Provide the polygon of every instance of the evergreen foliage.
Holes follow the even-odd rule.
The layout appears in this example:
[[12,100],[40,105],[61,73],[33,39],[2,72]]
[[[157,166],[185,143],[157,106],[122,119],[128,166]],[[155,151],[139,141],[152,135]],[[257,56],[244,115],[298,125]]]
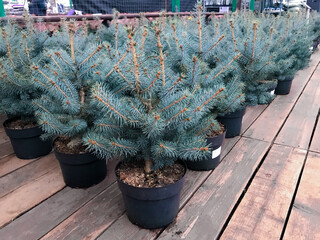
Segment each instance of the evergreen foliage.
[[34,63],[33,68],[34,85],[44,93],[39,98],[34,101],[37,110],[36,113],[43,130],[49,135],[54,136],[61,135],[69,137],[71,140],[70,145],[80,145],[82,136],[91,130],[93,119],[99,115],[99,113],[92,111],[89,106],[88,93],[92,85],[94,84],[92,75],[98,75],[97,67],[99,63],[97,58],[102,51],[103,46],[98,44],[96,40],[88,33],[86,24],[81,27],[77,26],[75,22],[68,22],[61,30],[53,35],[46,45],[47,50],[44,55],[43,60],[39,63]]
[[39,31],[33,27],[34,23],[30,19],[26,19],[26,27],[22,30],[15,22],[8,22],[7,25],[3,26],[1,30],[0,51],[2,56],[0,62],[0,69],[1,73],[0,77],[1,105],[1,111],[11,116],[30,117],[34,115],[32,100],[38,96],[40,92],[32,86],[32,73],[31,68],[32,62],[38,62],[41,60],[42,56],[43,47],[48,37],[46,33]]
[[[200,160],[210,154],[209,148],[203,136],[209,129],[218,124],[210,110],[216,106],[221,95],[225,89],[223,81],[216,80],[210,89],[202,86],[215,78],[216,73],[204,65],[194,56],[188,60],[188,55],[183,59],[184,67],[178,68],[169,66],[175,61],[170,60],[175,57],[180,58],[181,54],[177,55],[175,51],[167,51],[168,46],[166,28],[162,28],[161,23],[154,22],[151,26],[138,29],[128,27],[128,45],[123,45],[124,49],[112,50],[120,53],[116,63],[111,65],[108,59],[103,59],[101,66],[101,74],[95,78],[101,77],[97,84],[93,87],[91,95],[91,107],[103,113],[102,117],[95,121],[95,131],[88,132],[84,139],[88,147],[107,158],[119,154],[125,156],[129,159],[144,160],[146,164],[146,172],[150,171],[151,165],[154,169],[173,164],[178,157],[190,160]],[[152,43],[157,48],[152,48]],[[180,51],[185,46],[179,47]]]

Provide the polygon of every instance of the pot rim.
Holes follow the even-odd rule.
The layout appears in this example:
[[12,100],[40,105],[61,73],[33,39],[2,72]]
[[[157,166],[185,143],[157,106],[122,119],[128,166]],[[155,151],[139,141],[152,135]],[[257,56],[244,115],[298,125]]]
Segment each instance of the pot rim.
[[69,154],[71,153],[66,153],[58,151],[56,147],[55,148],[55,143],[58,138],[62,136],[63,135],[58,135],[60,136],[56,136],[53,140],[52,143],[52,147],[54,151],[60,154],[72,156],[76,155],[80,155],[85,156],[83,155],[90,154],[88,155],[92,154],[98,158],[101,159],[92,152],[77,153]]
[[4,121],[3,124],[2,124],[4,128],[12,131],[23,131],[32,129],[41,128],[41,125],[38,124],[37,126],[28,128],[21,129],[17,129],[9,128],[6,126],[9,122],[11,122],[15,120],[21,119],[21,117],[17,116],[15,117],[9,118]]
[[157,189],[161,190],[160,189],[166,188],[175,184],[177,184],[183,181],[184,181],[184,177],[186,176],[187,171],[187,167],[185,162],[179,159],[175,161],[179,163],[184,167],[184,173],[182,177],[177,181],[173,183],[160,187],[154,187],[150,188],[146,187],[138,187],[130,185],[122,181],[116,173],[116,171],[118,168],[123,162],[124,161],[119,161],[116,166],[114,171],[116,176],[117,181],[120,182],[125,185],[134,189],[138,189],[145,190],[147,191],[151,189],[152,190]]

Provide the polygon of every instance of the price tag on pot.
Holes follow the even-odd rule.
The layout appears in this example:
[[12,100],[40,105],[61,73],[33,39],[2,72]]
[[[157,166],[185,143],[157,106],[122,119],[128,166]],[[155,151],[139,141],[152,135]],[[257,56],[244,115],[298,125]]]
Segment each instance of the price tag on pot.
[[221,147],[220,147],[217,149],[212,151],[212,159],[213,159],[217,157],[221,154]]

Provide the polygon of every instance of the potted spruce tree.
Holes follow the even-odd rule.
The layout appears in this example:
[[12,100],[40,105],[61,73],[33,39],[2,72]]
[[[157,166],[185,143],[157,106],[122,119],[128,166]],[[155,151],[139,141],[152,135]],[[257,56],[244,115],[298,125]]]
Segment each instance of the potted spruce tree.
[[[94,83],[92,75],[100,75],[96,68],[99,63],[97,58],[102,51],[103,46],[98,44],[93,37],[88,35],[86,29],[80,28],[76,30],[76,26],[74,22],[66,23],[62,31],[55,33],[46,46],[47,50],[41,63],[33,65],[34,85],[43,91],[43,94],[37,99],[33,101],[37,109],[36,113],[39,122],[46,135],[56,137],[53,144],[55,156],[59,161],[65,183],[70,187],[83,188],[96,184],[103,180],[106,175],[106,159],[100,159],[87,150],[82,141],[82,137],[92,130],[94,120],[100,113],[92,111],[89,105],[89,92],[90,88]],[[60,43],[57,48],[55,39]]]
[[[159,228],[167,225],[174,219],[178,212],[180,193],[183,185],[186,168],[181,162],[177,161],[178,158],[185,159],[200,160],[210,155],[210,147],[204,138],[193,133],[199,125],[204,129],[212,123],[204,119],[215,100],[224,90],[223,84],[217,84],[213,89],[202,89],[197,78],[172,71],[169,67],[172,63],[163,51],[165,39],[160,24],[153,22],[153,28],[145,29],[141,31],[128,27],[128,47],[123,45],[122,49],[118,49],[119,57],[115,65],[110,65],[108,61],[101,65],[101,82],[93,87],[91,95],[91,103],[92,109],[98,109],[103,114],[96,124],[96,130],[87,134],[84,138],[89,148],[106,157],[121,155],[125,158],[115,169],[119,187],[122,192],[129,220],[135,224],[145,228]],[[150,57],[150,47],[144,44],[148,42],[156,44],[156,49]]]
[[274,44],[272,49],[270,49],[274,56],[273,60],[278,67],[279,68],[274,69],[274,77],[278,79],[278,85],[275,90],[275,93],[279,95],[284,95],[290,93],[291,86],[295,73],[308,65],[312,51],[312,46],[314,37],[314,33],[312,31],[312,25],[306,17],[305,13],[290,13],[285,16],[277,18],[277,24],[274,26],[279,34],[274,36]]
[[49,153],[52,148],[50,139],[44,140],[40,138],[42,131],[35,119],[32,100],[38,97],[41,92],[30,84],[32,80],[31,71],[32,62],[38,62],[41,60],[44,44],[48,37],[45,32],[41,32],[34,28],[32,21],[26,19],[24,31],[15,22],[8,22],[1,30],[1,52],[0,69],[1,73],[0,77],[1,91],[1,106],[2,110],[10,118],[3,123],[5,130],[11,141],[14,151],[18,158],[25,159],[35,158]]

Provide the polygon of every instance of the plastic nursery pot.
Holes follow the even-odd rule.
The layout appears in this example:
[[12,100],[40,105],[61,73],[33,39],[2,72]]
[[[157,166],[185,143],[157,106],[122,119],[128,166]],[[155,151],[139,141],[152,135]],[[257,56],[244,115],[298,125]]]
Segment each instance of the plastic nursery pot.
[[17,117],[14,118],[10,118],[6,120],[3,124],[5,131],[7,135],[10,139],[12,146],[17,157],[21,159],[31,159],[46,155],[51,152],[52,148],[52,139],[44,141],[39,137],[43,134],[42,129],[38,126],[26,129],[11,129],[7,127],[10,122],[20,119]]
[[218,117],[218,121],[225,126],[226,130],[227,129],[225,137],[227,138],[231,138],[240,135],[241,128],[242,124],[242,120],[246,110],[245,106],[244,108],[231,113],[225,115],[220,117]]
[[289,94],[291,87],[293,79],[293,77],[286,77],[284,80],[278,81],[278,84],[275,90],[275,94],[280,95],[285,95]]
[[278,80],[276,78],[275,80],[271,80],[269,81],[270,85],[268,89],[267,88],[268,93],[269,91],[271,95],[274,95],[275,94],[275,90],[278,84]]
[[221,149],[222,144],[225,138],[226,133],[226,129],[223,133],[213,137],[206,138],[208,144],[211,143],[212,148],[212,152],[210,158],[209,156],[206,160],[198,161],[185,161],[186,164],[188,169],[196,171],[206,171],[215,169],[218,165],[220,161]]
[[106,161],[98,158],[94,155],[90,153],[74,154],[69,154],[58,152],[54,147],[54,153],[59,162],[61,168],[64,181],[67,186],[74,188],[86,188],[99,183],[100,182],[105,179],[107,170]]
[[[178,162],[183,165],[185,169],[185,172],[182,178],[176,182],[172,184],[161,187],[153,188],[141,188],[129,185],[121,181],[117,175],[117,180],[120,191],[121,190],[125,205],[128,218],[132,223],[137,225],[143,228],[149,229],[153,229],[160,228],[166,226],[171,223],[178,214],[180,198],[181,191],[185,180],[186,166],[182,161]],[[117,170],[121,164],[121,162],[117,165],[115,170]]]

